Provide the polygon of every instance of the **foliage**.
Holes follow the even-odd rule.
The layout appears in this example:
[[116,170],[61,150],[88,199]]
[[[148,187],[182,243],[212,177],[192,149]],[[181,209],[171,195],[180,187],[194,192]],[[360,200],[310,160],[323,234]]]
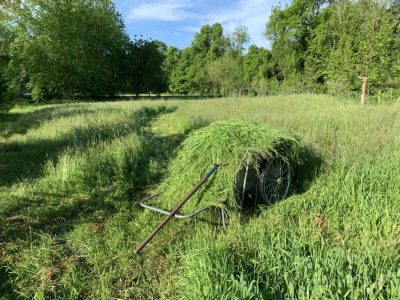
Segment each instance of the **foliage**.
[[271,40],[272,49],[268,50],[254,45],[244,50],[250,38],[245,26],[237,26],[231,34],[226,34],[221,24],[204,25],[194,36],[190,47],[181,50],[172,46],[168,48],[163,42],[137,38],[130,42],[126,34],[124,25],[111,0],[70,1],[31,0],[27,1],[1,1],[0,24],[0,92],[11,97],[19,94],[30,95],[36,100],[59,98],[103,97],[121,93],[139,94],[144,93],[160,94],[166,92],[185,95],[257,95],[301,93],[307,92],[341,94],[353,97],[359,94],[361,86],[361,77],[368,77],[367,94],[372,102],[395,102],[400,83],[400,25],[398,1],[359,0],[355,1],[347,0],[334,1],[328,0],[294,0],[289,4],[274,7],[266,26],[265,36]]
[[122,52],[126,38],[121,17],[116,13],[113,2],[108,0],[72,1],[59,0],[55,1],[41,0],[32,0],[21,2],[15,2],[12,11],[13,19],[17,28],[17,36],[12,45],[12,58],[11,65],[15,73],[14,83],[17,87],[25,77],[28,81],[27,85],[36,101],[53,96],[67,97],[103,95],[112,95],[118,88]]
[[243,57],[243,74],[244,80],[250,87],[254,91],[259,94],[266,94],[267,79],[272,79],[272,74],[270,68],[271,52],[266,49],[252,45],[251,45],[248,50],[247,54]]
[[162,67],[164,62],[166,49],[165,44],[159,41],[150,41],[139,38],[130,43],[128,47],[128,50],[126,66],[126,76],[128,83],[128,90],[137,95],[147,92],[154,92],[158,94],[166,90],[166,77]]
[[296,81],[305,84],[317,84],[326,85],[331,93],[346,93],[350,91],[359,91],[361,86],[360,77],[368,77],[368,93],[372,95],[383,92],[399,85],[397,78],[398,67],[396,51],[400,39],[396,33],[395,6],[388,8],[384,2],[370,0],[348,1],[320,1],[296,0],[284,8],[275,7],[267,25],[266,34],[272,41],[272,72],[280,81],[284,80],[296,85]]
[[398,0],[390,3],[375,0],[339,1],[322,0],[318,1],[304,0],[295,0],[284,7],[276,6],[273,10],[266,27],[265,36],[273,42],[271,51],[251,45],[245,54],[242,48],[249,39],[246,26],[238,26],[231,35],[224,37],[221,25],[217,24],[204,26],[196,33],[191,46],[183,50],[180,58],[175,54],[176,65],[169,70],[170,77],[169,90],[175,93],[227,95],[236,93],[240,90],[246,91],[250,94],[301,93],[307,92],[341,94],[354,97],[361,89],[361,77],[368,77],[367,94],[371,97],[370,102],[383,101],[396,102],[396,97],[389,97],[400,85],[400,64],[398,60],[400,48],[399,21],[398,13],[399,9]]
[[236,54],[240,56],[243,54],[244,46],[245,44],[249,42],[250,38],[247,27],[243,25],[238,25],[234,30],[230,37],[230,45],[232,49]]
[[0,4],[0,103],[11,94],[9,78],[8,79],[7,68],[10,58],[10,48],[9,46],[13,38],[13,32],[10,26],[8,17],[5,13],[5,4]]
[[171,80],[173,72],[175,68],[179,62],[180,61],[182,52],[177,48],[173,46],[171,46],[167,48],[165,55],[165,59],[162,67],[168,82],[167,83],[169,90],[171,90]]
[[[398,60],[400,48],[399,21],[398,13],[399,9],[398,0],[390,3],[375,0],[339,1],[323,0],[319,1],[303,0],[295,0],[284,7],[278,6],[274,8],[266,26],[265,36],[273,42],[271,51],[251,45],[245,54],[242,47],[249,39],[246,27],[238,26],[231,35],[223,37],[222,29],[219,24],[203,26],[195,36],[191,46],[183,50],[180,59],[170,73],[170,91],[177,93],[227,95],[243,90],[252,95],[256,94],[261,95],[280,93],[302,93],[307,92],[340,94],[352,96],[360,92],[361,84],[360,77],[368,77],[367,94],[371,97],[370,102],[383,101],[395,102],[396,98],[384,97],[380,95],[393,95],[391,91],[399,89],[400,64]],[[220,45],[213,48],[221,51],[210,51],[213,45]],[[213,41],[215,35],[219,38]]]
[[240,96],[241,90],[246,87],[246,83],[244,80],[241,58],[236,56],[232,53],[228,53],[209,64],[207,67],[207,73],[210,79],[217,88],[220,94],[225,96],[236,95]]
[[183,49],[181,58],[175,68],[173,69],[170,82],[170,89],[173,93],[186,94],[214,94],[214,89],[213,84],[208,77],[207,70],[207,65],[219,58],[225,53],[228,41],[223,35],[223,29],[221,25],[217,23],[212,25],[204,25],[197,34],[196,32],[190,48]]
[[7,58],[0,58],[0,104],[5,97],[8,89],[8,82],[6,76],[6,70],[8,61]]
[[273,66],[275,70],[274,74],[280,81],[291,76],[291,74],[302,73],[304,69],[305,51],[307,50],[311,31],[315,23],[318,13],[325,1],[295,0],[283,10],[278,7],[274,8],[267,24],[265,35],[272,40],[273,45],[272,50]]

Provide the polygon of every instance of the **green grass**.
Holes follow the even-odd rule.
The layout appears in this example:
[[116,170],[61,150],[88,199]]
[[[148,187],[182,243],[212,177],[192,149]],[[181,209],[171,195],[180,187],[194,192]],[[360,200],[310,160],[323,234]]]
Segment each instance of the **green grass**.
[[[146,101],[90,103],[17,107],[0,118],[0,160],[0,298],[9,299],[247,299],[400,299],[400,222],[398,216],[400,205],[400,104],[360,106],[344,99],[318,95],[291,95],[262,98],[240,98],[193,101]],[[162,216],[141,209],[136,202],[146,194],[154,192],[167,176],[170,162],[179,158],[178,148],[190,132],[217,120],[240,119],[259,122],[297,134],[305,145],[314,151],[322,166],[304,189],[272,207],[265,207],[256,215],[234,223],[226,230],[200,219],[175,221],[165,227],[138,257],[132,251],[158,223]]]
[[171,161],[166,180],[162,184],[159,189],[161,193],[156,201],[162,206],[172,210],[176,202],[176,198],[183,198],[215,163],[221,164],[215,175],[194,195],[191,200],[181,211],[189,212],[209,204],[215,207],[221,206],[221,201],[225,200],[226,204],[232,211],[237,210],[238,206],[237,198],[236,177],[237,173],[247,165],[253,168],[257,169],[261,159],[267,159],[273,157],[280,157],[294,165],[300,165],[302,161],[301,152],[305,152],[301,143],[292,135],[284,131],[257,123],[240,120],[228,120],[215,122],[190,134],[180,147],[176,158]]

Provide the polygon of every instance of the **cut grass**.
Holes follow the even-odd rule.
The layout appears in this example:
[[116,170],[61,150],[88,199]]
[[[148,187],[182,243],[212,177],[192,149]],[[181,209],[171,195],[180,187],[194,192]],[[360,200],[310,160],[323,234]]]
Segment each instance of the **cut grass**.
[[[313,95],[292,95],[283,97],[224,99],[193,101],[154,101],[120,102],[22,107],[15,108],[0,123],[0,140],[6,143],[0,150],[0,298],[53,299],[331,299],[400,299],[400,224],[397,213],[400,208],[400,170],[397,162],[400,155],[400,105],[361,106],[333,97]],[[173,180],[165,170],[170,160],[180,153],[174,151],[190,131],[216,121],[238,119],[261,122],[298,134],[304,142],[317,152],[324,163],[317,177],[312,179],[303,191],[243,222],[233,222],[225,232],[199,219],[172,222],[149,244],[141,256],[135,256],[132,251],[158,223],[162,216],[140,209],[136,202],[145,191],[154,192],[154,187],[164,180]],[[185,186],[180,193],[187,193]]]
[[171,162],[166,181],[161,184],[160,189],[161,195],[158,202],[171,210],[178,200],[181,199],[204,175],[215,164],[221,164],[214,176],[195,194],[181,211],[189,212],[201,206],[221,206],[224,199],[229,208],[235,211],[238,207],[236,185],[236,177],[238,172],[248,164],[252,169],[258,169],[261,160],[267,160],[278,156],[294,165],[298,165],[302,162],[301,158],[302,146],[298,139],[286,132],[257,123],[240,120],[219,121],[193,132],[182,144],[175,159]]

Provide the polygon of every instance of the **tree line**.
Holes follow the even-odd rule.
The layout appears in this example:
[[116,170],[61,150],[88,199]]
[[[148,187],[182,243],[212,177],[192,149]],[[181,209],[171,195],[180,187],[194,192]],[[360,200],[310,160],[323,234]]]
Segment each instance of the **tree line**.
[[125,27],[120,14],[116,12],[114,3],[109,0],[27,0],[21,1],[7,0],[0,3],[0,92],[3,96],[12,98],[21,93],[30,94],[33,99],[38,101],[55,98],[108,97],[120,92],[140,93],[149,91],[160,92],[166,90],[166,80],[162,69],[164,44],[156,41],[148,41],[141,38],[130,40],[125,31]]
[[275,7],[267,24],[265,35],[272,40],[271,67],[273,77],[287,86],[299,86],[312,87],[320,92],[339,93],[344,94],[354,92],[359,93],[363,79],[368,83],[366,87],[369,95],[376,100],[385,101],[390,101],[400,96],[399,90],[400,84],[400,1],[396,0],[385,1],[375,0],[319,0],[315,1],[303,0],[293,0],[291,5],[284,8]]
[[172,46],[168,47],[161,41],[147,40],[137,35],[132,41],[127,35],[123,21],[112,0],[2,0],[0,4],[0,98],[13,98],[22,94],[27,94],[37,101],[55,98],[79,98],[112,96],[121,93],[138,94],[147,93],[165,93],[191,95],[265,95],[273,93],[309,91],[323,93],[344,94],[359,93],[364,78],[368,95],[375,100],[390,101],[400,94],[400,1],[356,0],[293,0],[290,5],[275,7],[266,23],[265,35],[271,42],[271,50],[253,45],[245,49],[249,39],[246,26],[239,26],[230,34],[226,34],[221,24],[204,25],[195,35],[190,46],[182,50]]

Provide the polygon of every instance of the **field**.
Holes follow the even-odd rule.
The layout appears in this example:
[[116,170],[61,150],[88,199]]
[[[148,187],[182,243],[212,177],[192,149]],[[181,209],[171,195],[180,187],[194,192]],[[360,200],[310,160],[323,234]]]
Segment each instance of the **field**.
[[[400,163],[400,105],[360,105],[341,98],[319,95],[292,95],[261,98],[229,98],[209,100],[107,102],[14,107],[9,113],[0,115],[0,298],[7,299],[312,299],[400,299]],[[167,225],[138,257],[133,250],[158,223],[163,217],[142,209],[137,201],[151,193],[166,175],[167,167],[182,141],[193,131],[216,120],[242,119],[260,122],[295,133],[315,154],[313,165],[319,166],[300,189],[296,191],[287,199],[271,207],[263,207],[257,214],[231,224],[226,230],[212,223],[199,220],[179,220]]]

